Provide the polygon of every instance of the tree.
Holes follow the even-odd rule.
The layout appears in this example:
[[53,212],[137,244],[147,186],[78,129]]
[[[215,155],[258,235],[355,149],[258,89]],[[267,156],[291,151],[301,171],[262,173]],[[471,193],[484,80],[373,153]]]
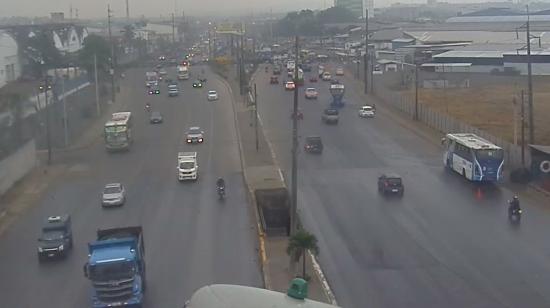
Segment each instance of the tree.
[[8,103],[8,107],[11,114],[13,118],[13,136],[17,144],[23,141],[23,110],[23,102],[22,95],[18,93],[7,93],[5,98]]
[[52,37],[45,31],[37,31],[34,35],[26,37],[22,43],[22,46],[26,46],[25,51],[33,60],[30,65],[31,70],[36,77],[40,78],[44,69],[52,68],[60,66],[62,62],[62,56],[58,49],[55,47]]
[[332,23],[339,23],[352,22],[357,21],[359,16],[357,16],[347,8],[335,6],[319,12],[318,17],[323,24]]
[[83,42],[84,46],[80,52],[79,55],[80,66],[84,67],[88,71],[89,75],[94,73],[94,55],[97,59],[97,64],[98,72],[105,71],[108,66],[110,62],[110,58],[111,54],[110,46],[107,40],[97,35],[91,35],[87,36]]
[[302,256],[302,263],[303,267],[302,272],[302,277],[306,280],[306,253],[308,250],[314,255],[319,255],[319,248],[317,245],[317,241],[316,236],[312,234],[303,229],[299,229],[294,235],[289,238],[287,249],[287,254],[292,258],[297,261]]

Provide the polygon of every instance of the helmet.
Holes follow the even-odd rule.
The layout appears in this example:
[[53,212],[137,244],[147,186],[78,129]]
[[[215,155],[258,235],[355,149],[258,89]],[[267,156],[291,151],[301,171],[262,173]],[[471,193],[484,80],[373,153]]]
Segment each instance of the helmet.
[[514,201],[518,201],[518,196],[516,195],[514,195],[513,199]]

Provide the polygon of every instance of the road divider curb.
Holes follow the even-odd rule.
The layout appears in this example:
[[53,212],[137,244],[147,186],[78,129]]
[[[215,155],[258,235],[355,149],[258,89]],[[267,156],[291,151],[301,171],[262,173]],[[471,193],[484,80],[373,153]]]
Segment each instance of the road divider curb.
[[249,202],[253,209],[256,223],[256,230],[258,238],[258,255],[260,262],[264,288],[271,289],[271,283],[269,279],[268,266],[268,261],[265,246],[265,235],[261,226],[260,219],[257,207],[255,206],[256,200],[254,193],[248,184],[248,180],[246,172],[246,164],[238,122],[235,96],[234,95],[231,87],[224,77],[215,72],[214,73],[221,77],[220,79],[230,94],[233,112],[234,124],[238,142],[239,154],[244,183],[247,189],[247,195]]

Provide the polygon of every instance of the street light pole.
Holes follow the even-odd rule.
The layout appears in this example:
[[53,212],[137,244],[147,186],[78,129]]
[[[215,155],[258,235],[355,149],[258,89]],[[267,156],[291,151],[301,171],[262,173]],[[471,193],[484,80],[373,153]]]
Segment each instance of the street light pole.
[[47,160],[47,164],[50,165],[52,160],[52,151],[51,142],[50,121],[50,111],[48,105],[48,91],[51,86],[49,84],[48,75],[46,72],[45,79],[44,87],[45,101],[45,110],[44,110],[46,114],[46,128],[47,148],[48,156]]
[[115,66],[115,54],[114,45],[112,37],[111,22],[112,12],[110,8],[110,5],[108,5],[108,11],[107,9],[108,17],[108,31],[109,39],[111,47],[110,71],[111,76],[112,98],[112,103],[114,103],[116,99],[115,80],[115,72],[114,74]]
[[365,20],[365,45],[364,66],[364,93],[368,95],[368,67],[369,63],[368,54],[368,46],[369,42],[368,37],[368,9],[366,9]]
[[294,90],[294,94],[292,122],[293,126],[292,131],[292,168],[291,191],[291,203],[290,224],[291,222],[290,234],[294,235],[297,230],[297,180],[298,176],[297,171],[297,162],[298,140],[298,116],[297,118],[298,110],[298,73],[299,49],[298,45],[299,39],[297,35],[295,38],[295,57],[294,80],[295,87]]
[[415,109],[414,118],[417,122],[418,120],[418,90],[419,86],[418,79],[418,64],[415,64],[415,103]]
[[255,142],[256,150],[257,152],[259,151],[259,147],[258,128],[258,99],[256,83],[254,83],[254,102],[255,122]]

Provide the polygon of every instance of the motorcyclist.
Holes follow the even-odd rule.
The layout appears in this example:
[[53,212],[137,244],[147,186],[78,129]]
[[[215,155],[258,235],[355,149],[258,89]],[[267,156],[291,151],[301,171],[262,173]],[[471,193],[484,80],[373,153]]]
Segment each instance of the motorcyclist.
[[145,109],[148,111],[150,111],[151,105],[148,103],[145,104]]
[[223,178],[221,177],[219,177],[216,182],[217,188],[220,189],[225,189],[225,182]]
[[509,200],[509,215],[516,214],[514,213],[519,213],[521,209],[520,207],[520,203],[519,199],[517,195],[516,194],[510,202]]

